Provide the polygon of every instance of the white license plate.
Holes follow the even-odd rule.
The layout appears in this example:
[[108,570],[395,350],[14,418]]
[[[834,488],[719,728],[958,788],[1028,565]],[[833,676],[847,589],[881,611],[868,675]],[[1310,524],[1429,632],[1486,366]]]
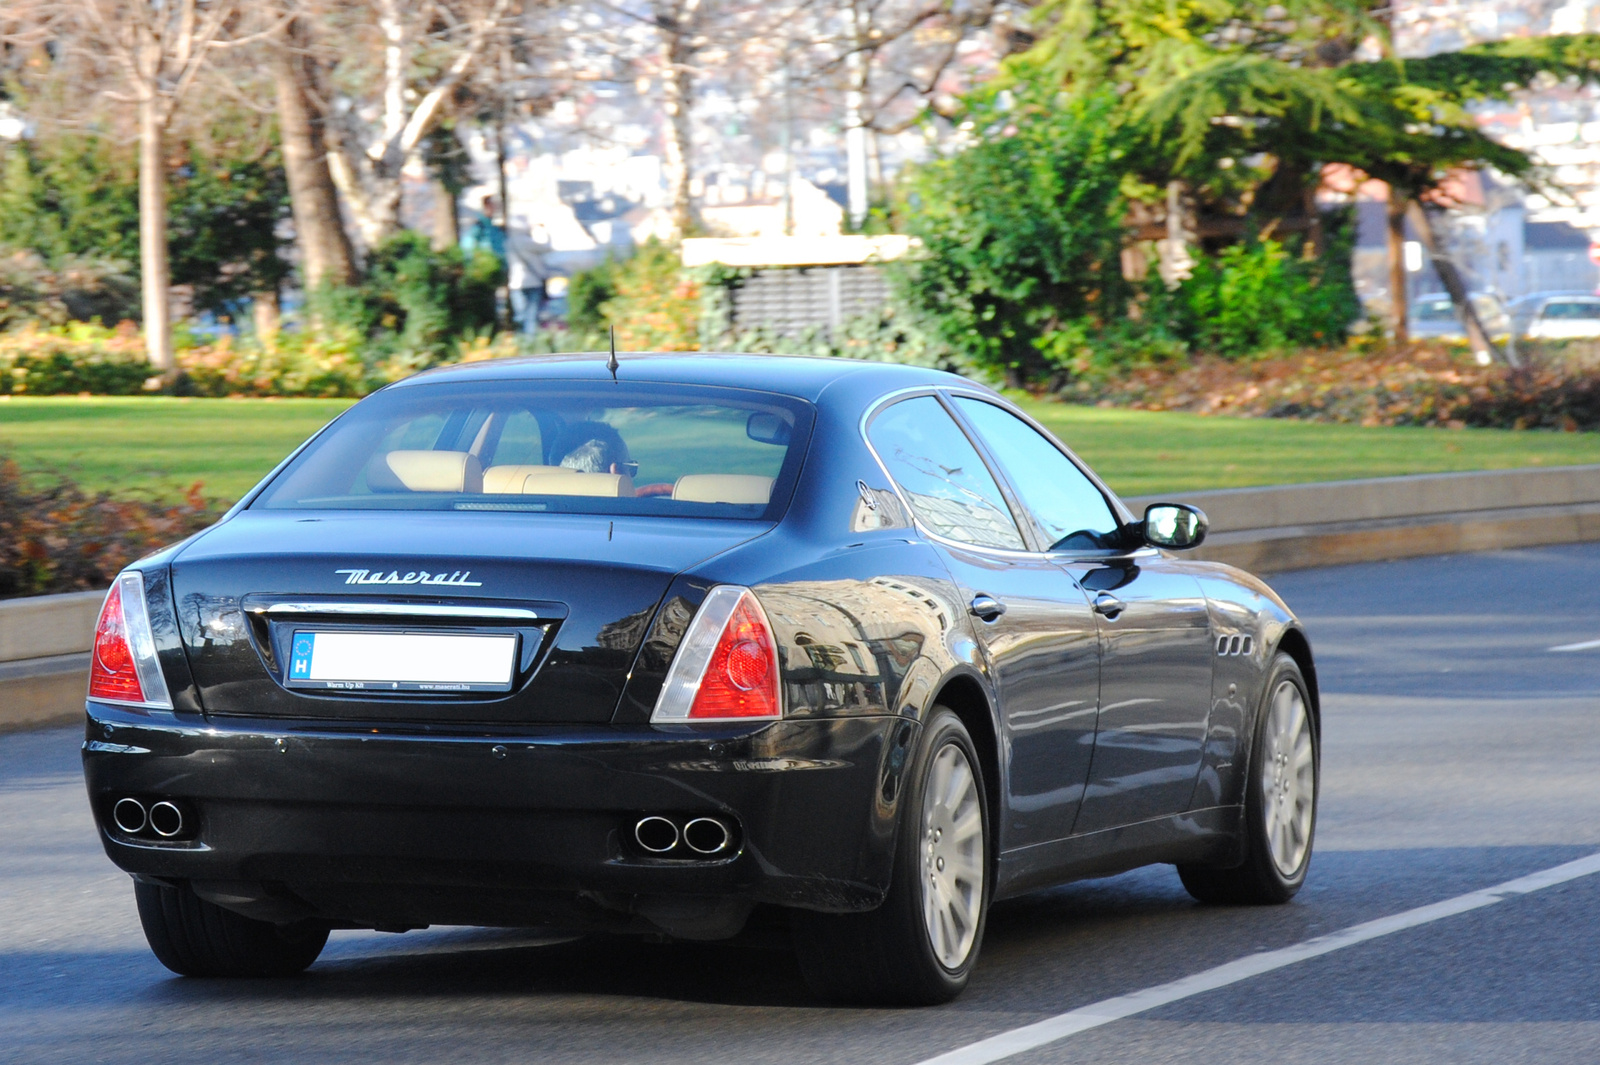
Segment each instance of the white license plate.
[[518,635],[496,635],[333,631],[296,631],[291,640],[288,679],[290,686],[342,690],[443,692],[508,691],[512,685],[517,655]]

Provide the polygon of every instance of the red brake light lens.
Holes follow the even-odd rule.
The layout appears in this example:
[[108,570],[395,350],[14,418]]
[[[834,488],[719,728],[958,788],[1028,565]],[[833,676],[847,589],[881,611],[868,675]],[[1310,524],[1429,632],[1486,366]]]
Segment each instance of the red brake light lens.
[[758,599],[746,588],[721,584],[711,590],[696,613],[675,654],[652,717],[654,723],[721,720],[747,720],[782,717],[780,665],[774,633]]
[[780,717],[775,647],[770,629],[751,593],[745,592],[726,623],[703,676],[688,715],[690,719]]
[[111,588],[104,603],[96,628],[88,694],[91,698],[125,702],[144,703],[145,699],[128,633],[123,611],[122,583],[119,579]]
[[136,571],[126,571],[117,577],[108,593],[97,622],[90,673],[88,698],[171,710],[173,706],[160,664],[146,602],[143,575]]

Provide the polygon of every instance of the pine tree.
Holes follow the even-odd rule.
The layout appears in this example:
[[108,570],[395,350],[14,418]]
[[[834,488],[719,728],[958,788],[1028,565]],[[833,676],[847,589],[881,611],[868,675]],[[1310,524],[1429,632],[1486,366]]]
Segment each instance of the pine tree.
[[[1379,7],[1333,0],[1265,4],[1236,0],[1054,0],[1040,9],[1047,25],[1033,49],[1010,62],[1009,77],[1029,81],[1043,79],[1081,93],[1113,85],[1125,104],[1120,119],[1139,131],[1136,169],[1152,190],[1179,188],[1198,201],[1215,237],[1245,228],[1316,229],[1313,198],[1324,164],[1343,163],[1390,186],[1391,261],[1408,217],[1425,242],[1477,347],[1492,350],[1453,266],[1439,253],[1423,203],[1446,204],[1443,186],[1451,170],[1492,168],[1510,176],[1540,180],[1534,158],[1485,136],[1469,109],[1474,102],[1505,99],[1543,76],[1589,78],[1600,72],[1600,35],[1511,40],[1423,58],[1398,58]],[[1397,339],[1405,338],[1404,286],[1392,284]],[[1204,222],[1196,228],[1202,240],[1209,234]]]

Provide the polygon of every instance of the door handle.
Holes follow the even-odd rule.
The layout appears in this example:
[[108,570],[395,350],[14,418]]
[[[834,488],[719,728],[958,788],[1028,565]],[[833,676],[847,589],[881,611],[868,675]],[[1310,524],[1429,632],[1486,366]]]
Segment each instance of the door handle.
[[1097,594],[1093,602],[1093,610],[1109,620],[1113,620],[1124,611],[1126,604],[1110,593],[1103,591]]
[[979,594],[972,599],[969,607],[971,614],[986,622],[993,622],[1007,611],[1004,604],[993,597],[986,594]]

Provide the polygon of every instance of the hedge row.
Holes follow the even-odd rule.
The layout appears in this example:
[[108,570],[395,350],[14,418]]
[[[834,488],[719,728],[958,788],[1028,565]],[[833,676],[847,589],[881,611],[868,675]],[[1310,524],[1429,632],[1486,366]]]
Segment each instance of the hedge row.
[[184,538],[212,523],[221,514],[217,506],[204,498],[197,482],[177,505],[113,497],[109,493],[89,494],[70,482],[60,481],[44,487],[23,476],[14,461],[0,460],[0,598],[105,588],[123,567],[140,557]]
[[1062,397],[1112,406],[1239,416],[1277,417],[1383,426],[1406,425],[1574,430],[1600,430],[1600,364],[1583,345],[1566,345],[1533,353],[1533,363],[1523,370],[1477,365],[1463,349],[1443,344],[1418,344],[1404,350],[1345,350],[1305,352],[1283,357],[1244,362],[1211,358],[1144,368],[1109,379],[1069,386]]

